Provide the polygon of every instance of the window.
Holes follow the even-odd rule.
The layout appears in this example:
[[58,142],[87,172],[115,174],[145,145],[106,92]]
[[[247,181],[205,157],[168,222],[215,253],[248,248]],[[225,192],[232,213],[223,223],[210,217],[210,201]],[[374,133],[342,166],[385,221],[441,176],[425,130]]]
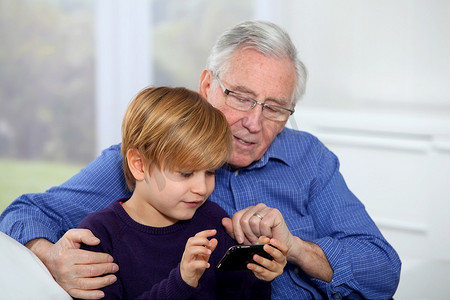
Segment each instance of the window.
[[0,0],[0,39],[2,43],[0,50],[0,158],[7,158],[81,162],[87,162],[94,157],[95,143],[95,134],[91,129],[94,123],[94,76],[93,1],[16,1]]
[[199,76],[205,65],[208,54],[217,36],[226,28],[244,20],[256,18],[269,18],[276,14],[278,5],[266,0],[222,0],[218,1],[198,0],[151,0],[145,1],[105,0],[0,0],[0,98],[0,211],[18,195],[29,192],[42,192],[51,186],[60,184],[97,156],[107,146],[120,142],[120,126],[124,111],[132,98],[139,90],[149,85],[185,86],[197,91]]

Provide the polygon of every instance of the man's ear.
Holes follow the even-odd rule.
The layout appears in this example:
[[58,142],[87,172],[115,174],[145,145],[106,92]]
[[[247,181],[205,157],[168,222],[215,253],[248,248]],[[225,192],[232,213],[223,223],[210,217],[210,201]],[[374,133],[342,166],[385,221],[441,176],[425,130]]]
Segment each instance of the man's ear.
[[204,69],[201,74],[200,78],[199,87],[199,94],[203,96],[204,98],[208,99],[208,95],[213,78],[212,72],[210,70],[206,69]]
[[145,171],[144,161],[143,157],[137,149],[129,149],[127,152],[127,160],[128,166],[136,181],[141,181],[145,179],[145,174],[144,169]]

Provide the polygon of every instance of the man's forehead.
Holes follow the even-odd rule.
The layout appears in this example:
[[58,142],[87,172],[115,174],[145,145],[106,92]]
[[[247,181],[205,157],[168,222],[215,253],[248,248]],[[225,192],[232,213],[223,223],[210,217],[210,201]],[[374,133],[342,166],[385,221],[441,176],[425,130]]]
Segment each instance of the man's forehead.
[[230,85],[226,87],[235,90],[239,92],[243,92],[255,97],[264,97],[264,99],[272,99],[286,103],[290,103],[294,92],[296,77],[295,67],[292,61],[287,58],[279,58],[269,57],[255,50],[245,49],[234,54],[222,77]]

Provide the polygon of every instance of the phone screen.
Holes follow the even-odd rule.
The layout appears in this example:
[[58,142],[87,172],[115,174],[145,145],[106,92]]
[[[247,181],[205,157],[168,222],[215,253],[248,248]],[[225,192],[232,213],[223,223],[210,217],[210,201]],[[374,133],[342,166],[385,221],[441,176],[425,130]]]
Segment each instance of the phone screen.
[[261,245],[237,245],[230,247],[217,265],[217,269],[221,271],[242,270],[247,270],[247,263],[257,263],[253,261],[253,255],[257,254],[268,259],[273,260],[273,257],[263,250],[264,245],[260,244]]

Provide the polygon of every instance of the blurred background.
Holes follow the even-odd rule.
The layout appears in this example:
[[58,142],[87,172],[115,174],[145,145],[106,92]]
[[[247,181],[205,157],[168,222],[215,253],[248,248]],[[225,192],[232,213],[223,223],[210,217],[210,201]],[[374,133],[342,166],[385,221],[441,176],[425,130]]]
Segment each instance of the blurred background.
[[246,19],[261,19],[273,21],[289,32],[309,72],[307,91],[289,122],[290,127],[315,133],[340,159],[342,172],[351,190],[360,198],[388,240],[398,250],[403,262],[402,277],[396,299],[444,299],[450,289],[444,281],[450,271],[450,222],[447,217],[450,210],[450,19],[450,0],[322,0],[318,1],[306,0],[141,0],[0,0],[0,212],[19,194],[44,191],[51,186],[60,184],[96,157],[107,146],[120,142],[120,124],[125,108],[136,93],[147,85],[186,86],[197,91],[199,76],[215,38],[226,28]]

